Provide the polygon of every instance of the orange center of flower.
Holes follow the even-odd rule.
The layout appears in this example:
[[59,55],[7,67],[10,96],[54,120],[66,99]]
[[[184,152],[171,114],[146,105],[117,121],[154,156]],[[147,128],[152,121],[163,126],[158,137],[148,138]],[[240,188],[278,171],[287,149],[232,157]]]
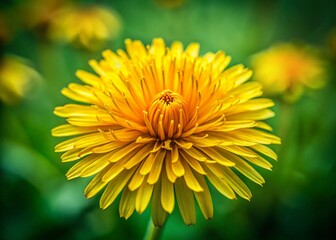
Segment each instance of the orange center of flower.
[[160,93],[161,96],[159,100],[163,101],[168,105],[174,101],[174,95],[176,95],[176,93],[174,94],[175,93],[169,90],[166,90]]
[[148,112],[149,116],[149,120],[153,129],[153,131],[158,138],[163,141],[165,140],[177,138],[181,136],[183,129],[188,123],[187,105],[183,97],[177,93],[167,89],[156,95],[151,104]]

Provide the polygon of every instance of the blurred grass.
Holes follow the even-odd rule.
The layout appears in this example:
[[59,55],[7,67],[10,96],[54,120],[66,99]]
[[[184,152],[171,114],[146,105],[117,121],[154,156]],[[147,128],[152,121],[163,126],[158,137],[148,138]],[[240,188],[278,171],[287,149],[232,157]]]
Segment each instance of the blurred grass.
[[[58,153],[53,152],[54,147],[60,140],[51,137],[50,130],[64,121],[52,115],[53,108],[68,102],[60,93],[61,89],[71,82],[79,82],[74,75],[77,69],[91,70],[87,63],[90,58],[99,59],[101,51],[89,52],[63,44],[43,40],[28,30],[18,27],[12,39],[1,51],[24,57],[30,60],[44,79],[43,83],[38,85],[27,99],[16,106],[1,105],[1,144],[0,183],[3,190],[1,194],[1,239],[139,239],[143,236],[150,213],[148,209],[143,215],[134,214],[128,221],[119,218],[117,201],[107,210],[99,211],[98,196],[87,201],[82,193],[88,180],[81,179],[68,182],[64,175],[71,164],[61,164]],[[196,226],[185,227],[177,210],[170,216],[161,239],[332,239],[334,223],[336,190],[335,183],[335,169],[336,110],[333,105],[336,101],[335,65],[336,59],[329,57],[330,73],[330,81],[326,88],[304,97],[294,105],[287,105],[279,101],[274,108],[277,114],[270,122],[283,141],[282,147],[277,147],[279,162],[273,162],[274,168],[272,172],[259,169],[267,181],[263,188],[247,182],[254,195],[250,203],[241,199],[230,201],[213,191],[215,213],[213,221],[205,221],[198,210]],[[233,57],[233,63],[249,64],[249,56],[275,43],[285,41],[299,41],[317,46],[328,56],[326,43],[328,34],[336,24],[334,10],[336,6],[335,1],[291,1],[287,0],[267,1],[263,0],[243,1],[188,1],[176,9],[165,9],[152,0],[140,1],[132,0],[111,2],[106,0],[98,2],[116,10],[122,18],[124,27],[119,38],[107,43],[105,47],[114,50],[123,47],[124,38],[140,39],[148,44],[155,37],[163,37],[169,44],[176,39],[186,44],[198,41],[201,45],[201,52],[223,50]],[[16,7],[24,1],[2,1],[1,12],[9,17],[11,27],[19,22]],[[92,3],[96,1],[81,1]]]

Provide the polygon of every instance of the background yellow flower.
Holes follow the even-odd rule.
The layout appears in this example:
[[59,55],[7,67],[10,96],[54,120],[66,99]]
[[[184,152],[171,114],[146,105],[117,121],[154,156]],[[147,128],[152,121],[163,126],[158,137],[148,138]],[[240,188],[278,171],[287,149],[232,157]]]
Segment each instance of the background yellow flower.
[[291,102],[297,100],[306,89],[317,89],[322,87],[325,85],[326,75],[325,62],[319,56],[316,51],[310,47],[300,46],[291,43],[281,44],[275,45],[268,49],[255,55],[252,60],[252,66],[254,70],[254,79],[262,83],[265,93],[272,95],[282,95],[284,99]]
[[121,20],[117,13],[111,9],[94,5],[88,5],[84,6],[74,6],[62,9],[56,13],[51,22],[48,31],[51,38],[55,40],[59,40],[72,43],[79,46],[92,50],[96,49],[102,46],[107,40],[114,39],[119,35],[121,28]]
[[0,59],[0,98],[4,103],[9,104],[14,104],[26,96],[31,88],[36,85],[36,81],[40,78],[38,73],[34,69],[27,65],[27,60],[14,56],[6,56]]

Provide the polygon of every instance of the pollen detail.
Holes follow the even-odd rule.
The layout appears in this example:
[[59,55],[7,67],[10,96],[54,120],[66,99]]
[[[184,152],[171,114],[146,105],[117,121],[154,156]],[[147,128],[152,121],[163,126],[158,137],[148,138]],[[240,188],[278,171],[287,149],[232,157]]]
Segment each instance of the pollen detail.
[[176,95],[176,93],[174,94],[175,93],[170,90],[166,90],[164,91],[159,95],[161,95],[160,100],[165,102],[168,105],[174,101],[174,95]]
[[179,94],[168,89],[163,91],[156,95],[151,104],[148,110],[148,116],[151,127],[155,136],[162,141],[169,139],[175,139],[180,137],[182,133],[184,128],[187,124],[189,120],[188,117],[188,111],[187,106],[183,97]]

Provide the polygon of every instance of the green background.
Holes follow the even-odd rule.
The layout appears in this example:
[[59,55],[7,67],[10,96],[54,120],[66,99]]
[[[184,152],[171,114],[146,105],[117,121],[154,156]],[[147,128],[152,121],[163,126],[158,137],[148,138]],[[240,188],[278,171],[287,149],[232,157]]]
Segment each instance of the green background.
[[[169,218],[161,235],[162,239],[331,239],[335,222],[336,209],[335,205],[336,191],[335,163],[336,111],[335,55],[331,54],[327,42],[329,34],[336,25],[336,1],[286,0],[269,1],[265,0],[242,1],[188,0],[178,8],[164,8],[152,0],[105,1],[78,1],[78,3],[98,3],[112,8],[119,13],[123,23],[122,31],[118,38],[107,43],[105,47],[114,50],[123,47],[124,38],[139,39],[148,45],[154,37],[163,37],[168,44],[175,40],[180,40],[186,45],[191,42],[200,42],[202,52],[222,50],[233,57],[232,64],[243,63],[249,67],[251,55],[280,42],[296,42],[309,44],[318,47],[328,62],[329,82],[324,89],[306,94],[297,102],[290,105],[275,99],[276,105],[273,109],[277,116],[269,121],[274,128],[276,134],[281,136],[283,144],[274,148],[279,154],[279,162],[273,162],[273,172],[259,169],[267,182],[262,188],[246,180],[254,195],[250,202],[240,198],[234,201],[228,200],[212,189],[214,205],[214,219],[205,221],[201,213],[197,209],[197,223],[193,226],[185,226],[177,208]],[[54,146],[62,140],[51,137],[50,130],[65,121],[53,115],[53,108],[71,102],[61,95],[60,90],[71,82],[79,82],[74,74],[77,69],[89,70],[88,59],[101,59],[101,50],[90,52],[64,44],[46,41],[35,33],[20,26],[27,16],[18,11],[18,6],[33,1],[1,1],[1,13],[8,19],[9,27],[16,30],[10,42],[2,46],[1,53],[14,54],[30,60],[32,66],[41,74],[43,81],[34,87],[27,99],[14,106],[1,105],[1,156],[0,169],[1,239],[142,239],[150,216],[150,208],[141,215],[134,213],[129,220],[119,219],[118,200],[105,211],[99,209],[99,195],[88,200],[82,194],[89,179],[66,180],[65,174],[72,164],[61,163],[59,154],[54,152]]]

